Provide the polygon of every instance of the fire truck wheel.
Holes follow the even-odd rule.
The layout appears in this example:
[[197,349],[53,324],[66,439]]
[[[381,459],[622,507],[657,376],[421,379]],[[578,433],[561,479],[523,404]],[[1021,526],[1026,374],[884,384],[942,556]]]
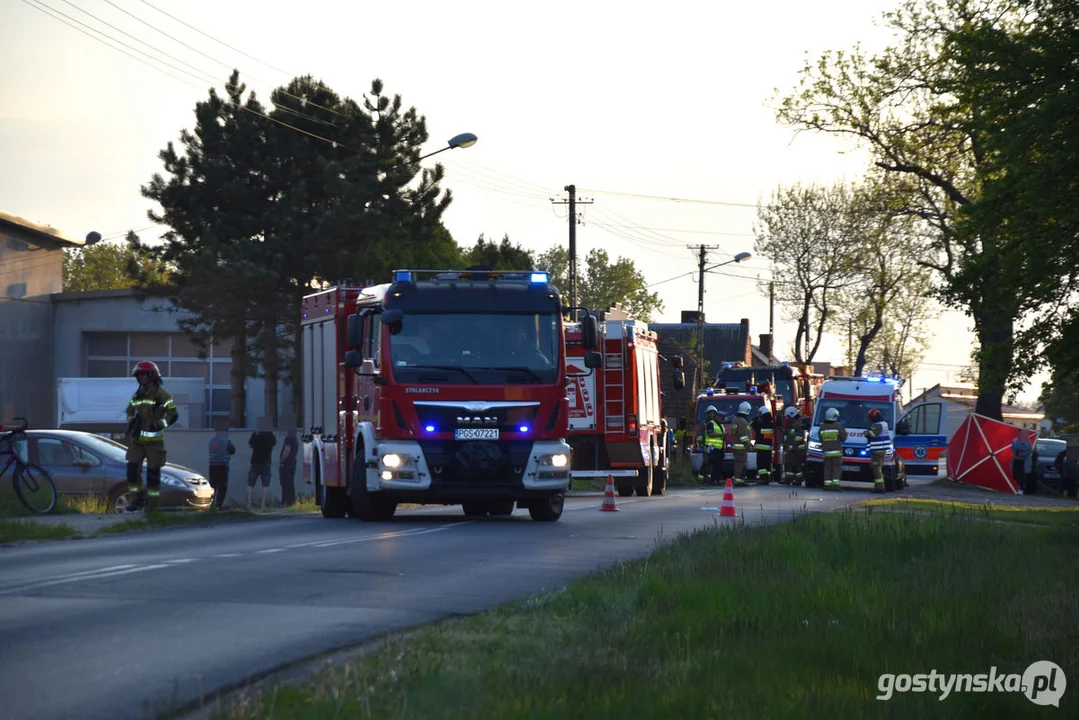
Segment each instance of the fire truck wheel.
[[665,455],[661,457],[660,463],[655,469],[652,493],[653,496],[659,496],[664,495],[668,479],[668,469],[666,457]]
[[562,515],[565,501],[565,492],[557,492],[543,498],[534,500],[529,504],[529,512],[531,517],[534,521],[549,522],[554,522],[559,520]]
[[467,503],[462,503],[462,508],[466,517],[479,517],[486,516],[489,511],[489,507],[487,503],[477,502],[471,502]]
[[638,497],[648,497],[652,491],[653,483],[653,466],[650,464],[639,469],[638,473],[638,483],[636,486],[636,493]]
[[344,518],[348,510],[348,497],[344,488],[336,487],[323,487],[323,501],[321,507],[321,511],[324,518]]
[[[353,462],[353,469],[348,491],[348,498],[350,502],[349,513],[353,518],[366,522],[387,521],[393,518],[398,503],[386,499],[384,493],[372,493],[367,491],[362,461]],[[357,452],[358,459],[363,457],[362,446]]]

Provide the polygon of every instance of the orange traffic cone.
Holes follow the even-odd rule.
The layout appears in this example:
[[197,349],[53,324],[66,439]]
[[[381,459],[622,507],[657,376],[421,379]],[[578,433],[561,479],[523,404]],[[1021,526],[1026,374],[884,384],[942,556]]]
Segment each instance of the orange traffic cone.
[[720,511],[717,516],[724,517],[737,517],[734,499],[731,479],[728,478],[726,484]]
[[615,512],[619,511],[615,504],[615,492],[614,488],[613,477],[609,475],[606,486],[603,503],[600,509],[601,511],[610,512]]

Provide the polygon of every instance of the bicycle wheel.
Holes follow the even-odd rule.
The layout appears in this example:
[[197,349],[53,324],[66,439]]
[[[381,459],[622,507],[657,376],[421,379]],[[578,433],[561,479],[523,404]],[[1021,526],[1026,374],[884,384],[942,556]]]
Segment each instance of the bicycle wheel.
[[46,514],[52,511],[55,507],[57,499],[55,487],[52,478],[45,469],[35,464],[20,464],[14,469],[13,482],[15,491],[22,503],[31,511],[38,514]]

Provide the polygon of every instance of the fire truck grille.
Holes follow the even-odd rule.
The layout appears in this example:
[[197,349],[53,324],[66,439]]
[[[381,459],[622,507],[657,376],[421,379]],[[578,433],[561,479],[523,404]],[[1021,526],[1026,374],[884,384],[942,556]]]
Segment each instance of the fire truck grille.
[[426,441],[421,443],[425,458],[432,475],[432,480],[445,488],[490,487],[520,487],[531,450],[531,442],[488,442]]
[[497,428],[503,433],[519,433],[521,427],[533,429],[539,405],[502,406],[478,410],[471,410],[462,406],[440,405],[417,402],[415,408],[421,428],[428,427],[437,428],[437,432],[452,432],[457,428]]

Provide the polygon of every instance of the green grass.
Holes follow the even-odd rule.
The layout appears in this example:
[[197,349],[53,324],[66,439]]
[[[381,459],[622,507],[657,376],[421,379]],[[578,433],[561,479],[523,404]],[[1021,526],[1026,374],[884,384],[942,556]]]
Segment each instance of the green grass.
[[226,510],[195,512],[164,512],[146,511],[139,517],[121,521],[98,530],[96,534],[118,534],[137,530],[152,529],[176,526],[206,526],[215,524],[223,520],[254,518],[259,514],[242,508]]
[[77,531],[69,526],[60,524],[40,524],[24,520],[0,520],[0,543],[6,543],[18,541],[49,539],[64,539],[80,535]]
[[865,505],[876,509],[939,514],[954,516],[961,515],[996,521],[1021,522],[1042,525],[1055,525],[1073,528],[1079,530],[1079,506],[1073,505],[1050,508],[1032,508],[1020,506],[1005,506],[986,504],[978,504],[926,499],[887,499],[865,501]]
[[215,718],[615,718],[785,718],[1040,717],[1048,713],[1017,693],[955,694],[941,702],[935,694],[898,694],[888,702],[876,700],[880,673],[941,673],[1022,672],[1032,661],[1053,660],[1072,681],[1057,713],[1061,718],[1079,713],[1079,623],[1075,622],[1079,587],[1079,532],[1058,526],[984,522],[975,516],[878,512],[871,508],[814,515],[768,528],[711,529],[681,536],[645,560],[623,564],[557,591],[471,617],[440,622],[400,641],[389,640],[349,664],[323,670],[306,682],[247,697]]
[[314,496],[302,496],[296,498],[296,502],[292,505],[281,508],[286,512],[307,513],[310,512],[316,512],[320,510],[319,506],[316,502]]

